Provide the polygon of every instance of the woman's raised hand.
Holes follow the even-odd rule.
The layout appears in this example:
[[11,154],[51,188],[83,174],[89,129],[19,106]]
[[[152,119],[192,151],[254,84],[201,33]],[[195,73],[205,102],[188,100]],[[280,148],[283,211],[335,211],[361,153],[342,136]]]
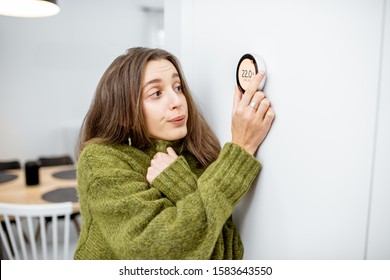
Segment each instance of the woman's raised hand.
[[177,155],[173,149],[174,148],[168,147],[167,149],[167,153],[161,152],[156,153],[152,160],[151,159],[151,164],[147,171],[146,180],[150,183],[166,168],[173,162],[175,161],[178,156]]
[[260,72],[255,77],[243,95],[236,85],[233,107],[232,118],[232,142],[238,145],[247,151],[248,153],[253,155],[265,138],[270,128],[275,116],[274,112],[268,99],[267,99],[262,91],[258,91],[258,86],[266,74],[264,72]]

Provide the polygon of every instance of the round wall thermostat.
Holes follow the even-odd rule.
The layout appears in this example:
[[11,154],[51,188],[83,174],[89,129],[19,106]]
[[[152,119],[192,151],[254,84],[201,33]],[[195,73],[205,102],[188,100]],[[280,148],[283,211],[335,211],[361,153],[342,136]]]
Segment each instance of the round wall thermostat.
[[[239,87],[242,93],[244,93],[255,76],[258,72],[262,71],[266,72],[266,68],[264,60],[260,57],[254,54],[249,53],[242,56],[237,66],[236,75],[236,80]],[[259,85],[258,89],[261,90],[263,89],[266,81],[266,75],[262,81]]]

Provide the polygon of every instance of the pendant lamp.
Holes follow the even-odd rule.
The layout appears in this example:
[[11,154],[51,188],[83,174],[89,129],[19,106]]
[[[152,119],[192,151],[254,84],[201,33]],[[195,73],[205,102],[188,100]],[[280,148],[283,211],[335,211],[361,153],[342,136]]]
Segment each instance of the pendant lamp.
[[57,4],[57,0],[0,0],[0,15],[16,17],[35,18],[52,16],[57,14],[61,10]]

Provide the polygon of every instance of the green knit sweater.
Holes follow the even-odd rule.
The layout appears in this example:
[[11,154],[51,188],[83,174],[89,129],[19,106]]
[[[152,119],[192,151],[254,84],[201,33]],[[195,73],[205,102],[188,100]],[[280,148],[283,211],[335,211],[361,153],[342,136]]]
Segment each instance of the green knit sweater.
[[172,143],[166,141],[156,143],[145,151],[126,145],[91,144],[86,146],[80,156],[78,163],[78,191],[83,225],[74,258],[81,259],[242,259],[243,249],[242,243],[231,217],[234,208],[250,186],[260,170],[260,164],[255,158],[233,143],[225,144],[217,160],[205,169],[201,168],[194,156],[187,152],[183,153],[149,184],[146,179],[147,169],[155,153],[165,151]]

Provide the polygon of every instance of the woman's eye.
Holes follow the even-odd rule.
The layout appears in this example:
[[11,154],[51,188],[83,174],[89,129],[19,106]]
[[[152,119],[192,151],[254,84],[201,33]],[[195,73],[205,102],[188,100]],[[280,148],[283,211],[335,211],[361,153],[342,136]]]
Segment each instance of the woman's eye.
[[175,87],[175,91],[177,92],[181,92],[182,90],[182,89],[181,85],[179,85]]
[[161,91],[157,91],[153,93],[149,96],[154,97],[158,97],[163,93]]

